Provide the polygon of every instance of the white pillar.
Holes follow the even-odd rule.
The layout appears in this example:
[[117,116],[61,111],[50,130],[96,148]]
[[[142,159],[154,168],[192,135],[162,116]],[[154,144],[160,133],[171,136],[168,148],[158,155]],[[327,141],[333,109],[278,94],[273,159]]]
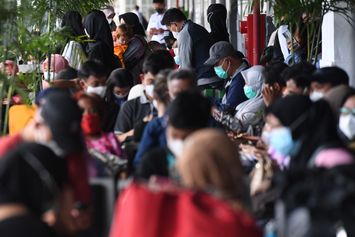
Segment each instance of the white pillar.
[[350,85],[355,87],[355,28],[349,24],[343,16],[333,12],[330,12],[325,15],[322,26],[322,58],[320,62],[321,67],[331,66],[335,65],[340,67],[345,70],[348,74],[350,79]]

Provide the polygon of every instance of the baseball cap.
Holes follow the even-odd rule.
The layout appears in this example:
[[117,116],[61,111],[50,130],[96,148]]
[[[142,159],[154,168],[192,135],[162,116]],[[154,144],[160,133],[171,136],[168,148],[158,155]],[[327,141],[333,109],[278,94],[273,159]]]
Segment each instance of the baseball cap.
[[242,58],[245,56],[244,55],[234,49],[233,45],[228,42],[225,41],[221,41],[216,43],[210,48],[209,54],[209,58],[206,60],[204,64],[209,66],[213,66],[215,65],[222,59],[229,56],[237,56]]
[[59,147],[63,150],[65,154],[80,152],[84,151],[84,140],[82,135],[81,124],[82,112],[77,103],[68,93],[61,91],[53,91],[40,100],[40,105],[41,111],[40,113],[45,122],[49,127],[53,135],[53,139]]

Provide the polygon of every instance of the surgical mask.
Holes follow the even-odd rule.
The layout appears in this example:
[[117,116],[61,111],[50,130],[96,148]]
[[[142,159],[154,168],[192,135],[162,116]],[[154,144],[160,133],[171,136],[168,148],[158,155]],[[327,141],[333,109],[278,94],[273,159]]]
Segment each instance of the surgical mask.
[[153,97],[154,89],[154,85],[146,85],[145,87],[145,91],[146,93],[149,97]]
[[341,114],[339,120],[339,128],[346,137],[351,140],[355,138],[355,116],[352,114]]
[[176,40],[177,38],[178,40],[179,32],[176,32],[172,31],[173,36]]
[[184,142],[183,140],[177,139],[168,139],[167,141],[167,145],[169,149],[173,154],[176,157],[180,156],[183,150]]
[[255,97],[256,95],[256,93],[251,86],[246,85],[245,87],[244,85],[244,93],[248,99],[251,99]]
[[57,75],[57,73],[53,72],[49,72],[48,74],[48,71],[43,73],[44,77],[45,80],[50,81],[54,80]]
[[281,128],[276,128],[271,131],[270,134],[270,140],[269,138],[270,143],[270,147],[274,148],[278,153],[284,156],[289,156],[295,145],[290,128],[286,127],[279,127]]
[[107,18],[107,20],[109,25],[113,22],[113,18]]
[[178,65],[180,65],[180,60],[179,56],[175,56],[174,59],[175,63]]
[[315,102],[323,98],[324,96],[325,95],[321,92],[317,91],[313,91],[310,95],[310,99],[314,102]]
[[120,95],[113,93],[114,97],[117,99],[125,99],[128,95],[128,93],[124,94],[125,95]]
[[96,87],[88,86],[87,90],[85,91],[90,94],[90,93],[99,95],[102,99],[105,95],[106,90],[106,86],[102,86]]
[[222,79],[227,79],[228,77],[228,71],[230,67],[230,63],[226,71],[223,68],[224,60],[221,66],[214,67],[214,68],[216,75]]

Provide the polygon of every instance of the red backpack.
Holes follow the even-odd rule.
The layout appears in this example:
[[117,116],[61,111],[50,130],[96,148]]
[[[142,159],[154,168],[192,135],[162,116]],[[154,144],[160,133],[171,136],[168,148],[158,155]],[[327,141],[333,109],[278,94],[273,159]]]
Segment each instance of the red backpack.
[[121,195],[117,202],[115,212],[115,216],[112,223],[110,237],[138,237],[142,236],[147,237],[215,237],[219,236],[228,237],[240,237],[244,236],[251,237],[262,237],[261,232],[256,225],[253,219],[247,214],[243,212],[234,210],[226,203],[207,194],[183,190],[168,191],[154,190],[149,189],[146,185],[138,184],[131,184]]

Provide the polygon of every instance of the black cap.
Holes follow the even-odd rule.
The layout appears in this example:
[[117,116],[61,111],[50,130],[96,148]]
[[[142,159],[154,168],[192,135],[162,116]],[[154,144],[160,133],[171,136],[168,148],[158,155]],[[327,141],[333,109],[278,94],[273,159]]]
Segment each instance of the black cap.
[[165,4],[165,0],[153,0],[153,3],[160,3]]
[[233,45],[228,42],[224,41],[221,41],[216,43],[210,48],[209,54],[209,58],[204,64],[209,66],[213,66],[215,65],[222,59],[229,56],[235,56],[242,57],[241,59],[245,56],[239,53],[241,52],[236,51],[233,46]]
[[49,127],[53,135],[53,139],[59,147],[63,150],[65,154],[71,153],[82,152],[84,149],[84,142],[82,134],[81,125],[82,112],[77,103],[77,102],[66,93],[61,91],[56,91],[49,94],[40,101],[41,111],[41,115],[45,122]]

